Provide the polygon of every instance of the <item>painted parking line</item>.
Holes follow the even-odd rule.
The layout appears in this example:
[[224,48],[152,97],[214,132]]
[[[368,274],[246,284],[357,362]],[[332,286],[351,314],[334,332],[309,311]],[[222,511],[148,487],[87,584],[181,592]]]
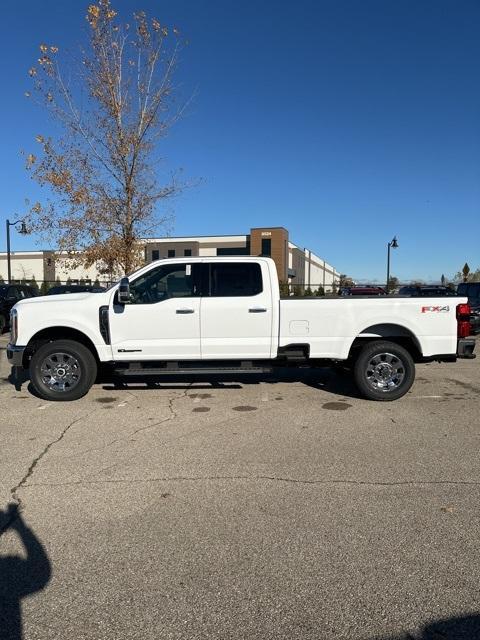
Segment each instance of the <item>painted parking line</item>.
[[413,396],[414,399],[440,399],[445,397],[441,395],[422,395],[420,396]]

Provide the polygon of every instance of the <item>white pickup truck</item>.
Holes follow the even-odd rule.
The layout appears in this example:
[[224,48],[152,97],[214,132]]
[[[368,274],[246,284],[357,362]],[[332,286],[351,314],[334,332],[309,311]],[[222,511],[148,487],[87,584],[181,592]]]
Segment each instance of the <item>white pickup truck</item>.
[[339,364],[352,369],[358,387],[365,397],[374,400],[396,400],[410,389],[415,377],[415,362],[433,361],[455,361],[457,357],[472,358],[476,341],[470,337],[469,308],[466,298],[405,298],[397,297],[319,298],[281,298],[275,264],[271,259],[262,257],[200,258],[162,260],[149,264],[102,293],[83,293],[30,298],[17,303],[11,313],[11,341],[7,348],[8,361],[15,367],[29,368],[30,378],[37,393],[43,398],[51,400],[74,400],[84,395],[94,383],[99,365],[107,363],[120,375],[224,374],[267,371],[277,366],[323,366]]

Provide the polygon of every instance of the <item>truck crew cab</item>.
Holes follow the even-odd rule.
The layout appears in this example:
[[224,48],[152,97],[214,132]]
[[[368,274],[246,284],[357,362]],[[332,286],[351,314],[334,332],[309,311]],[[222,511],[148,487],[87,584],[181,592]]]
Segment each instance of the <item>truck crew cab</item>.
[[395,400],[404,395],[415,381],[415,362],[433,360],[453,362],[459,357],[473,358],[475,342],[470,336],[469,309],[466,298],[405,298],[397,297],[281,298],[274,260],[261,257],[163,259],[147,265],[104,292],[52,296],[23,300],[14,306],[11,315],[12,336],[6,353],[11,364],[29,369],[32,384],[40,397],[51,400],[75,400],[84,395],[95,381],[99,364],[108,363],[121,375],[201,374],[266,371],[278,366],[323,366],[341,363],[352,368],[357,385],[365,397],[374,400]]

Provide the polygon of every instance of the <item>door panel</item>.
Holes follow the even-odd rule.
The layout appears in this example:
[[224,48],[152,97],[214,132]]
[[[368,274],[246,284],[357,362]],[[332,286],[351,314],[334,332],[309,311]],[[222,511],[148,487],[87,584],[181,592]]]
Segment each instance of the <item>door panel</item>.
[[206,264],[209,271],[209,295],[202,298],[201,309],[201,331],[202,359],[270,358],[272,346],[272,301],[268,270],[265,263],[243,262],[215,263]]
[[197,283],[197,265],[169,264],[164,263],[143,274],[130,284],[132,303],[124,305],[117,305],[113,298],[109,315],[113,358],[118,361],[135,359],[156,360],[200,359],[200,288]]

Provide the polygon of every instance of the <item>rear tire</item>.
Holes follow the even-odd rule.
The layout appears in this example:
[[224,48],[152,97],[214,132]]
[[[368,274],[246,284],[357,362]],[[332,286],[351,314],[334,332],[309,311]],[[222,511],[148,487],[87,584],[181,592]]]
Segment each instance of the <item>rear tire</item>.
[[387,341],[376,341],[368,343],[360,352],[354,366],[354,379],[362,395],[369,399],[379,401],[391,401],[399,399],[409,391],[415,379],[415,366],[412,356],[405,348],[393,342]]
[[76,400],[85,395],[94,383],[97,373],[97,362],[91,351],[82,344],[71,340],[59,340],[44,344],[34,353],[30,362],[30,378],[36,392],[42,399],[57,401],[69,401]]

